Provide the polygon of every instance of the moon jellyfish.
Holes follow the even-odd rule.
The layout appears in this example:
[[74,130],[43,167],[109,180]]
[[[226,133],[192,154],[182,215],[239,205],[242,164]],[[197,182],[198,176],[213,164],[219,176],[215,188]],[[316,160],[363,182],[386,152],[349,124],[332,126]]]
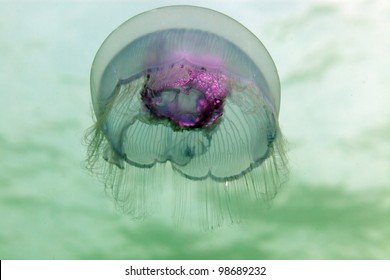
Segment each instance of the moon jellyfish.
[[280,84],[276,68],[271,57],[261,42],[246,28],[231,18],[218,12],[203,8],[190,6],[170,6],[149,11],[129,19],[110,34],[97,52],[91,71],[91,85],[92,103],[96,121],[89,134],[88,165],[105,183],[120,209],[133,217],[144,217],[151,214],[174,216],[177,221],[208,228],[227,223],[240,222],[246,214],[253,217],[256,209],[266,205],[275,196],[287,173],[282,134],[278,122],[280,102]]

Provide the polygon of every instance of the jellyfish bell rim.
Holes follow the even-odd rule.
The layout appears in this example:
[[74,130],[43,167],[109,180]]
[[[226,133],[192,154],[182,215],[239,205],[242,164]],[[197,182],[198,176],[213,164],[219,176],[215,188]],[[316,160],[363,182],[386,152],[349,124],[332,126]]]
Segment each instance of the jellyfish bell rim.
[[[234,44],[244,52],[254,63],[263,75],[269,89],[269,94],[275,107],[274,108],[276,117],[278,116],[280,107],[280,82],[277,70],[274,62],[266,48],[258,38],[249,30],[244,26],[232,18],[224,14],[214,10],[202,7],[187,5],[176,5],[174,6],[166,6],[146,11],[132,17],[123,23],[110,33],[98,50],[92,64],[90,80],[93,107],[96,115],[100,113],[98,104],[100,85],[102,78],[107,67],[115,55],[132,42],[137,39],[145,35],[155,32],[178,28],[185,29],[194,29],[208,32],[217,35]],[[226,28],[219,28],[223,26]]]

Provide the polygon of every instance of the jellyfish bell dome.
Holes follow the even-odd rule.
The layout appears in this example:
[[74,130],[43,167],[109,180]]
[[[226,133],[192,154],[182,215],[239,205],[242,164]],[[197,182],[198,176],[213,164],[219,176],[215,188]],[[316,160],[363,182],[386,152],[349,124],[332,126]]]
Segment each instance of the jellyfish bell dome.
[[[88,162],[91,169],[96,170],[112,190],[115,199],[123,210],[133,215],[142,215],[158,204],[166,205],[156,193],[170,193],[175,206],[171,208],[180,216],[197,216],[203,225],[217,225],[226,220],[232,221],[241,219],[240,211],[248,205],[245,200],[267,201],[275,195],[286,173],[286,168],[282,137],[278,122],[280,103],[280,84],[276,68],[271,57],[261,42],[246,28],[228,16],[209,9],[191,6],[170,6],[149,11],[133,17],[114,30],[103,43],[96,55],[91,69],[91,91],[96,123],[89,137]],[[215,206],[214,214],[210,214],[211,205]]]

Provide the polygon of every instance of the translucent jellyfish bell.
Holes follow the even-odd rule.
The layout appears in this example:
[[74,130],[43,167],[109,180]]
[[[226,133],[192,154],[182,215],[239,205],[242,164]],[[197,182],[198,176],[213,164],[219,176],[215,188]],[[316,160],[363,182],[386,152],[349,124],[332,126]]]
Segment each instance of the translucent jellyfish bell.
[[253,213],[256,207],[265,204],[275,195],[287,172],[282,137],[278,123],[280,100],[280,84],[276,68],[268,52],[259,40],[241,24],[221,13],[204,8],[189,6],[172,6],[152,10],[133,17],[111,33],[101,46],[93,62],[91,73],[91,87],[93,108],[96,116],[96,123],[90,135],[90,145],[88,151],[89,167],[103,178],[121,209],[135,217],[142,217],[153,212],[163,213],[172,211],[179,221],[199,222],[200,226],[211,227],[224,223],[240,221],[246,212]]

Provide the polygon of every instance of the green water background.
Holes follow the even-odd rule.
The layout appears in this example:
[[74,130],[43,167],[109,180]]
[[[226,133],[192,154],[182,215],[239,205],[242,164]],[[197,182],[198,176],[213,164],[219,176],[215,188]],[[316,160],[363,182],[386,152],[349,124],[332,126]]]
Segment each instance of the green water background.
[[289,143],[290,179],[267,212],[252,217],[243,224],[223,227],[208,232],[175,228],[169,221],[152,218],[142,222],[130,220],[116,211],[110,198],[104,193],[103,185],[83,168],[87,148],[82,143],[85,129],[92,125],[89,85],[90,66],[97,49],[108,34],[122,22],[139,13],[159,6],[182,3],[182,1],[1,1],[0,20],[0,259],[390,259],[390,106],[390,66],[390,7],[388,1],[307,1],[205,1],[189,1],[185,3],[207,7],[226,13],[245,25],[258,36],[269,50],[278,68],[282,84],[281,127]]

